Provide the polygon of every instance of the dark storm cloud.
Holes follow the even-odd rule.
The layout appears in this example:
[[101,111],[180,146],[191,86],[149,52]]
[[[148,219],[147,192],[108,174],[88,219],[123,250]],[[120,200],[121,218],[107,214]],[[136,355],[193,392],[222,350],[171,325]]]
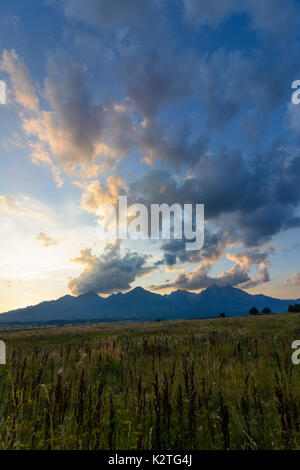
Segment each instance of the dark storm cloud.
[[[254,51],[246,56],[240,51],[234,50],[229,52],[224,49],[215,50],[211,55],[198,61],[196,92],[205,106],[206,123],[210,132],[228,127],[236,116],[239,116],[238,131],[251,143],[260,140],[266,131],[268,122],[275,108],[283,104],[289,99],[289,85],[299,70],[297,58],[298,54],[298,43],[289,46],[289,53],[286,55],[286,47],[274,47],[271,51],[264,50]],[[280,56],[281,67],[277,67]]]
[[171,104],[186,97],[191,91],[192,84],[195,77],[197,62],[195,55],[190,52],[181,53],[168,48],[161,51],[156,51],[145,54],[144,51],[140,51],[139,55],[133,57],[127,61],[125,68],[125,77],[128,95],[132,98],[137,108],[143,116],[150,118],[154,116],[161,105],[166,104]]
[[162,124],[158,121],[154,120],[147,120],[139,135],[138,146],[142,156],[151,166],[157,160],[164,162],[170,166],[176,168],[193,166],[199,159],[207,147],[208,141],[207,137],[199,133],[196,137],[191,138],[192,131],[189,125],[184,125],[181,129],[176,132],[169,132],[167,126]]
[[[218,49],[210,55],[199,56],[194,53],[177,53],[170,47],[154,53],[141,51],[126,63],[124,77],[129,97],[142,117],[146,118],[136,137],[135,144],[142,153],[149,151],[150,161],[161,160],[177,168],[180,161],[192,165],[199,158],[208,142],[212,140],[214,134],[230,130],[233,125],[235,134],[247,143],[256,147],[260,145],[267,132],[273,112],[289,100],[290,84],[299,71],[298,60],[298,42],[290,45],[288,55],[285,47],[278,46],[268,51],[264,50],[252,51],[246,56],[239,50],[228,51],[224,49]],[[182,122],[174,127],[175,131],[171,132],[158,117],[160,110],[192,97],[199,103],[199,115],[186,124]],[[292,110],[290,127],[299,127],[296,111]],[[281,67],[277,67],[280,60]]]
[[184,262],[196,263],[202,261],[208,263],[215,263],[223,257],[226,249],[232,246],[239,238],[233,229],[222,228],[219,232],[213,233],[206,229],[205,232],[205,242],[201,251],[186,251],[185,246],[186,240],[169,240],[163,243],[161,248],[164,254],[163,258],[160,262],[160,265],[164,263],[169,266],[173,266],[179,263],[186,263]]
[[167,171],[157,170],[152,170],[145,174],[143,178],[130,186],[132,196],[144,201],[159,203],[165,202],[170,204],[175,201],[180,204],[189,203],[205,203],[205,217],[208,222],[226,220],[227,225],[239,232],[240,239],[248,246],[253,246],[270,240],[273,235],[294,225],[298,225],[297,205],[300,201],[300,189],[297,183],[299,172],[300,152],[291,152],[287,149],[280,146],[274,146],[270,151],[254,155],[251,160],[239,151],[231,151],[226,148],[215,154],[208,153],[203,156],[196,167],[192,177],[179,184]]
[[85,265],[85,269],[79,277],[70,279],[68,287],[72,294],[79,295],[90,291],[94,291],[98,293],[110,293],[120,291],[128,290],[135,279],[148,273],[153,269],[145,266],[147,260],[147,256],[127,251],[123,256],[120,252],[120,244],[107,245],[103,254],[98,257],[92,254],[91,249],[82,250],[79,257],[72,261]]

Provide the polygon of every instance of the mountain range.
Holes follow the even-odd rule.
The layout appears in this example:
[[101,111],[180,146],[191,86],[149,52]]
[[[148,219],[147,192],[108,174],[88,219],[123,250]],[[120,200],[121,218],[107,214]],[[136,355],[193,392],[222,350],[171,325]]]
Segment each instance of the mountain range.
[[300,303],[300,299],[283,300],[261,295],[252,295],[240,289],[227,286],[223,287],[213,286],[197,294],[182,290],[178,290],[167,295],[162,295],[147,291],[141,287],[137,287],[126,293],[117,293],[105,298],[92,291],[76,297],[70,295],[66,295],[56,300],[42,302],[34,306],[30,306],[0,314],[0,324],[7,323],[43,323],[61,321],[65,322],[108,321],[146,321],[174,319],[206,318],[219,316],[220,312],[224,312],[229,316],[243,315],[248,314],[251,307],[255,306],[260,310],[268,306],[273,313],[287,312],[289,304]]

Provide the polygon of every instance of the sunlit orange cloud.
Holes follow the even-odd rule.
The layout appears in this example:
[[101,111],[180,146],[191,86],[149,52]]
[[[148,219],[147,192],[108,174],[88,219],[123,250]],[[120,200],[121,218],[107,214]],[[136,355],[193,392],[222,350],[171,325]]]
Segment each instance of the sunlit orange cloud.
[[39,101],[33,86],[31,82],[30,77],[28,70],[23,62],[21,62],[18,55],[14,49],[10,51],[4,50],[0,64],[0,70],[4,71],[9,74],[14,94],[14,98],[16,102],[26,109],[33,112],[37,112],[39,109]]

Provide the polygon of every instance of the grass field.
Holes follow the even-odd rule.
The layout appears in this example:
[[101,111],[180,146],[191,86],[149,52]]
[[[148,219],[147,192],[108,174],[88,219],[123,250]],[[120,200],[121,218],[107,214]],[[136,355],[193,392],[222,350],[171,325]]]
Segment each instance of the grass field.
[[83,326],[0,332],[0,338],[7,344],[7,365],[0,366],[0,449],[163,449],[300,449],[300,367],[291,363],[291,342],[300,338],[300,314],[282,314],[265,316],[170,322]]

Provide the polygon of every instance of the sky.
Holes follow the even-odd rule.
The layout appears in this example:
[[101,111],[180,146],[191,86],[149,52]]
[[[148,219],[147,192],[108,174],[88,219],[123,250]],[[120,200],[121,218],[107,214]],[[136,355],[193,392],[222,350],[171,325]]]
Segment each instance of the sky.
[[[295,0],[227,0],[154,0],[143,2],[136,0],[3,0],[0,4],[0,78],[7,86],[6,104],[0,106],[0,313],[69,294],[79,295],[92,290],[105,297],[115,292],[125,292],[139,285],[159,294],[181,289],[198,292],[212,285],[238,287],[252,294],[261,293],[284,299],[300,298],[300,210],[300,105],[292,103],[292,82],[300,78],[300,2]],[[116,205],[120,195],[126,195],[131,203],[205,204],[205,240],[202,250],[186,251],[185,240],[101,240],[97,235],[98,208],[102,203]]]

